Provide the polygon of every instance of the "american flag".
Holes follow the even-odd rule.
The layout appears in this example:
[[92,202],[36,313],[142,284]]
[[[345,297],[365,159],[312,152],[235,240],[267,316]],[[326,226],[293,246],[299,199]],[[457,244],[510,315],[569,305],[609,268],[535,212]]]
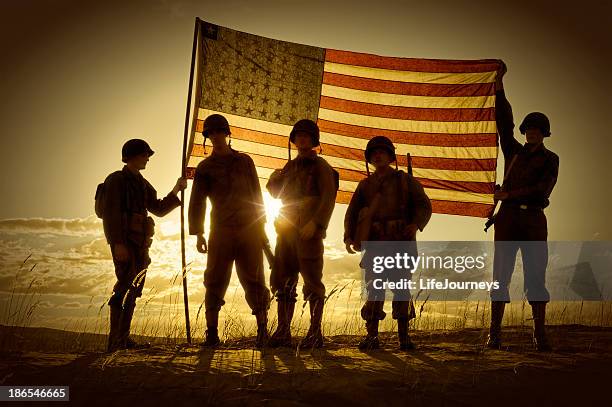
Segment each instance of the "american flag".
[[201,132],[204,118],[213,113],[223,114],[230,123],[232,147],[253,157],[260,178],[267,179],[273,170],[286,164],[288,137],[293,125],[299,119],[308,118],[317,122],[321,131],[321,155],[341,174],[337,203],[348,203],[359,181],[366,176],[364,149],[369,139],[377,135],[387,136],[395,143],[399,166],[406,167],[406,152],[411,154],[414,175],[431,199],[434,212],[486,218],[492,208],[497,158],[497,143],[495,117],[495,82],[499,60],[444,60],[401,58],[327,49],[266,38],[201,21],[194,125],[187,149],[187,176],[192,177],[196,166],[206,155]]

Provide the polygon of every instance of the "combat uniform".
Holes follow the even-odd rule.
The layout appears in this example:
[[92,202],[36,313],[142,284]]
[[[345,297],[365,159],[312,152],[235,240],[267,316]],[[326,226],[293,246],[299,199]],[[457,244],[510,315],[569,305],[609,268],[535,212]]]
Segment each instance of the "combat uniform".
[[[129,337],[130,326],[137,298],[141,296],[144,285],[146,268],[150,265],[149,249],[154,231],[154,224],[153,219],[147,216],[147,211],[161,218],[180,205],[180,201],[175,194],[169,193],[164,199],[158,199],[156,189],[140,174],[133,173],[125,165],[122,170],[114,172],[107,177],[104,183],[104,208],[103,225],[106,238],[111,248],[117,280],[113,290],[114,292],[108,304],[111,309],[111,331],[109,335],[109,350],[124,346]],[[118,261],[115,257],[115,244],[122,244],[127,247],[129,254],[129,260],[125,262]]]
[[224,297],[230,281],[232,265],[235,261],[237,275],[246,295],[246,300],[254,315],[258,316],[258,324],[265,324],[265,319],[269,306],[270,294],[265,282],[262,250],[264,238],[265,212],[259,181],[253,161],[248,155],[232,150],[229,155],[220,155],[214,152],[197,166],[188,210],[189,230],[190,235],[203,234],[206,208],[206,197],[210,199],[212,205],[207,262],[204,278],[207,327],[217,329],[218,314],[224,303]]
[[[528,300],[532,306],[536,331],[543,331],[545,303],[549,301],[549,294],[545,286],[545,275],[548,262],[547,231],[547,221],[544,210],[549,204],[549,197],[557,181],[559,162],[558,156],[541,144],[532,151],[529,144],[522,145],[514,136],[514,124],[512,110],[503,90],[496,92],[496,118],[501,148],[504,156],[506,177],[502,189],[508,193],[508,198],[502,201],[500,208],[495,218],[495,250],[493,274],[493,280],[499,282],[499,289],[491,290],[491,297],[493,301],[491,333],[493,337],[498,337],[505,303],[510,301],[508,288],[515,265],[516,256],[519,248],[523,259],[524,281],[524,289]],[[548,136],[548,129],[544,129],[543,133]]]
[[[283,323],[288,331],[297,295],[296,288],[299,273],[303,279],[303,292],[305,299],[310,302],[311,320],[311,328],[307,337],[320,333],[320,326],[325,295],[325,287],[322,281],[323,269],[323,241],[334,206],[337,188],[333,170],[330,165],[313,151],[308,154],[299,156],[286,164],[279,174],[271,176],[267,184],[267,189],[273,197],[281,199],[283,204],[275,224],[277,235],[277,241],[275,249],[275,260],[270,278],[271,288],[279,303],[279,328]],[[307,240],[299,238],[300,229],[311,221],[316,224],[316,231],[313,237]]]
[[[492,298],[497,301],[510,302],[508,287],[515,263],[516,254],[520,247],[523,258],[527,299],[531,301],[549,301],[549,295],[544,284],[548,257],[546,241],[547,237],[547,222],[544,210],[549,204],[549,197],[557,181],[559,162],[558,156],[540,144],[534,151],[530,151],[530,145],[521,145],[513,136],[514,126],[511,107],[507,100],[503,91],[498,91],[496,100],[497,122],[501,148],[504,155],[506,170],[514,159],[508,176],[504,183],[504,190],[508,192],[508,198],[502,201],[499,211],[495,218],[495,242],[505,242],[496,245],[494,265],[494,280],[500,281],[500,289],[492,291]],[[544,242],[542,245],[533,242]],[[510,244],[507,241],[516,243]]]
[[[375,173],[360,181],[350,201],[345,217],[345,242],[354,241],[359,213],[364,207],[370,207],[376,195],[380,193],[384,200],[379,205],[372,218],[372,226],[367,240],[374,241],[416,241],[416,235],[408,236],[403,233],[406,226],[415,223],[422,232],[431,217],[432,209],[430,201],[419,182],[410,175],[398,170],[391,170],[383,176]],[[384,299],[371,300],[373,296],[369,296],[361,311],[362,318],[367,321],[374,320],[383,320],[387,314],[383,311]],[[406,292],[402,290],[402,300],[392,300],[392,319],[408,320],[414,317],[414,312],[410,300],[405,298]],[[369,288],[374,276],[366,270],[365,281]],[[410,255],[416,256],[416,245],[407,246]],[[410,270],[406,270],[405,278],[411,278]],[[399,294],[394,293],[394,297]]]

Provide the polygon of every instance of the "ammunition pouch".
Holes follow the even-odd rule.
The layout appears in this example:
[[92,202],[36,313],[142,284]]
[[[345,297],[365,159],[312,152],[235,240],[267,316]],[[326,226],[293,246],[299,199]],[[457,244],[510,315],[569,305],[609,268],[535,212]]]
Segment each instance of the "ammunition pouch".
[[152,217],[137,213],[130,213],[128,217],[128,239],[139,246],[150,247],[152,243],[152,238],[154,234],[155,223]]

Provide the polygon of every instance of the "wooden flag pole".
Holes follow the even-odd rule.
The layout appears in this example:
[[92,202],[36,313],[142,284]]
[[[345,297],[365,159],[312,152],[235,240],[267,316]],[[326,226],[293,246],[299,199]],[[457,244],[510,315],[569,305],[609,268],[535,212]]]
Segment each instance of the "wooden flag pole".
[[[193,81],[195,66],[196,55],[200,23],[200,19],[196,17],[195,24],[192,52],[188,92],[183,143],[181,169],[181,177],[186,177],[186,164],[187,144],[189,133],[191,110],[191,99],[193,87]],[[183,189],[180,198],[181,202],[180,211],[181,233],[181,250],[182,272],[182,280],[186,330],[187,343],[191,345],[191,336],[188,297],[187,284],[186,253],[185,248],[185,233],[184,204],[185,194]]]

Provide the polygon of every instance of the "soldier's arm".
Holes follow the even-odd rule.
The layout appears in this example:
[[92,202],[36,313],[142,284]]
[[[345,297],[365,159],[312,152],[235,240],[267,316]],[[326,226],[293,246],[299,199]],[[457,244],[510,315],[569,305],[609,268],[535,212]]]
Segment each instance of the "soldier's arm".
[[258,175],[253,161],[248,155],[245,155],[247,162],[248,167],[251,180],[250,180],[253,186],[253,195],[251,198],[255,204],[255,208],[257,212],[256,216],[258,220],[262,223],[262,225],[266,223],[266,214],[264,202]]
[[538,183],[521,188],[515,189],[508,191],[508,199],[528,198],[537,199],[547,199],[550,195],[557,181],[559,166],[559,159],[557,155],[551,153],[551,156],[543,173]]
[[147,210],[153,214],[159,217],[163,217],[181,204],[180,200],[174,191],[171,192],[162,199],[157,199],[157,192],[153,186],[146,181],[145,183],[148,190],[147,193]]
[[318,163],[319,170],[317,180],[318,188],[320,195],[319,205],[314,214],[313,220],[321,229],[326,230],[328,226],[335,204],[336,192],[335,177],[331,166],[323,160],[321,159]]
[[208,192],[206,185],[206,176],[199,165],[196,170],[191,192],[188,209],[188,213],[189,235],[200,235],[204,233],[204,224],[206,209],[206,199]]
[[522,146],[520,142],[514,137],[514,123],[512,109],[510,104],[505,95],[503,87],[496,91],[496,109],[495,107],[497,129],[500,145],[506,161],[508,163],[512,156],[518,152]]
[[352,196],[345,215],[344,222],[344,242],[352,241],[354,239],[355,231],[357,225],[359,213],[365,205],[362,193],[363,188],[362,186],[362,182],[360,182]]
[[105,181],[104,188],[105,188],[104,199],[105,199],[104,206],[103,226],[108,243],[112,245],[117,244],[125,244],[126,240],[123,209],[122,205],[124,198],[124,190],[123,175],[119,172],[109,176]]
[[408,192],[409,199],[411,199],[413,203],[413,208],[412,219],[412,223],[416,224],[421,232],[428,223],[432,214],[432,207],[431,202],[420,183],[412,176],[406,173],[404,176]]
[[273,197],[277,199],[280,195],[284,184],[284,171],[286,171],[287,165],[281,170],[276,170],[271,174],[267,183],[266,188],[271,195]]

